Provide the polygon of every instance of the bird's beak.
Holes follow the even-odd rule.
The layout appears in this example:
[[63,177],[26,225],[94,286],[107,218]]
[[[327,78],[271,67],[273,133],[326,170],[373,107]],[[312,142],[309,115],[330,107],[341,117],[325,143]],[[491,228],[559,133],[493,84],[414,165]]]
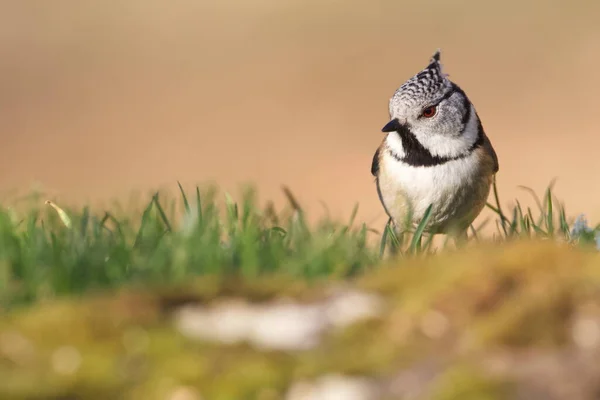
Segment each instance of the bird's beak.
[[401,125],[398,119],[396,118],[394,119],[393,119],[389,122],[382,128],[382,132],[393,132],[398,131],[401,129]]

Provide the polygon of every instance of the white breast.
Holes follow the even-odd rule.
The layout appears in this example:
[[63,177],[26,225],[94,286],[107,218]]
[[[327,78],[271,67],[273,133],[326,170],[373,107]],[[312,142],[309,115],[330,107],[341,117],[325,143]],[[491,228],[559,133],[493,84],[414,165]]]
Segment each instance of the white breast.
[[413,220],[417,221],[421,219],[429,205],[433,204],[432,222],[442,223],[449,219],[461,218],[462,214],[471,207],[469,203],[481,203],[479,186],[487,184],[489,189],[489,181],[482,177],[476,152],[465,158],[450,161],[440,165],[428,167],[414,167],[397,160],[386,152],[382,157],[381,161],[379,179],[379,188],[384,205],[389,214],[398,222],[402,221],[410,208],[413,212]]

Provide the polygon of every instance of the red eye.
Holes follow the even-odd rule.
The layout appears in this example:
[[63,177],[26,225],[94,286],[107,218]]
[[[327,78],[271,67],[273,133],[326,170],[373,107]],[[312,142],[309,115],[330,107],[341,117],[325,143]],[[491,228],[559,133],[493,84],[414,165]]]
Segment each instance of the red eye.
[[425,108],[422,113],[422,116],[426,118],[430,118],[434,116],[436,114],[437,108],[436,106],[432,106]]

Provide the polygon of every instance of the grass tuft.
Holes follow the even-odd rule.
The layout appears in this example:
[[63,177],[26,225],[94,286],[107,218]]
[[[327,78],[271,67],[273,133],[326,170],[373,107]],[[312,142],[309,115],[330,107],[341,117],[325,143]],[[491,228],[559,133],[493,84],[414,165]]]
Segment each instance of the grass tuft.
[[[124,213],[117,207],[113,210],[92,210],[88,207],[70,208],[49,200],[44,203],[38,195],[30,198],[35,204],[29,210],[18,212],[12,207],[0,206],[0,308],[9,308],[58,296],[83,294],[88,291],[131,285],[180,282],[197,275],[236,276],[252,278],[276,274],[288,275],[308,280],[352,277],[376,266],[389,254],[403,258],[435,252],[433,236],[425,230],[431,211],[429,207],[423,222],[397,237],[389,221],[380,235],[379,245],[373,244],[377,230],[356,221],[358,204],[353,209],[349,220],[340,222],[325,218],[313,225],[307,223],[306,212],[288,187],[282,187],[289,206],[278,212],[271,202],[265,207],[258,206],[254,190],[245,190],[239,201],[226,192],[220,202],[215,189],[205,190],[196,187],[191,197],[178,181],[179,196],[172,198],[156,192],[141,209],[141,213]],[[497,231],[491,240],[500,242],[518,239],[544,239],[591,247],[600,247],[600,226],[590,227],[582,215],[574,220],[569,218],[563,204],[555,199],[551,183],[541,201],[530,188],[523,188],[533,196],[538,209],[524,208],[518,200],[512,208],[502,207],[495,181],[492,194],[496,205],[487,204],[496,215]],[[488,240],[481,232],[488,220],[477,228],[471,227],[469,240],[480,243]]]

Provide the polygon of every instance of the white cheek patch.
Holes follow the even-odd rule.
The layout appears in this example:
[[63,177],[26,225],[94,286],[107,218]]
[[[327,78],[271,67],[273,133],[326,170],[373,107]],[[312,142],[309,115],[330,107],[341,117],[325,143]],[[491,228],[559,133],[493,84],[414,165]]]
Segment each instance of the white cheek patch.
[[405,153],[400,136],[395,132],[390,132],[386,138],[386,143],[388,147],[394,154],[400,158],[403,158],[405,155]]
[[431,132],[421,132],[416,129],[414,133],[421,144],[434,156],[447,157],[456,157],[464,153],[477,141],[478,135],[478,126],[476,113],[473,105],[471,104],[471,110],[469,119],[462,134],[453,136],[433,133]]

